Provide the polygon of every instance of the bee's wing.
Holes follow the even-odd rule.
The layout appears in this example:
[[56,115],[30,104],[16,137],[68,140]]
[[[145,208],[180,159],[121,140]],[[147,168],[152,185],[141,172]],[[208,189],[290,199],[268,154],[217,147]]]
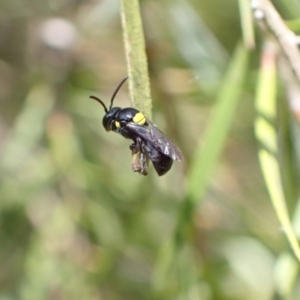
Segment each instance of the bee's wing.
[[126,126],[127,129],[149,143],[160,152],[174,160],[181,161],[183,160],[183,156],[180,150],[164,133],[159,130],[157,126],[147,119],[148,125],[140,125],[133,122],[129,122]]

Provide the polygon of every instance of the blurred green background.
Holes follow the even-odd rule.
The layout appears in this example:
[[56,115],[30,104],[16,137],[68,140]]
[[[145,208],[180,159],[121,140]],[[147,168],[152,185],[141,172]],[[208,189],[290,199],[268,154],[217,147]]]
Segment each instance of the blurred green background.
[[[0,5],[0,291],[0,300],[33,299],[205,299],[235,300],[240,299],[300,299],[300,290],[296,267],[287,273],[275,272],[281,263],[294,266],[292,256],[269,199],[257,158],[257,143],[254,136],[254,98],[256,77],[259,63],[259,53],[253,51],[245,80],[222,154],[211,177],[204,197],[187,212],[183,238],[177,239],[176,231],[181,230],[187,174],[194,163],[193,155],[202,139],[205,128],[209,122],[217,94],[236,46],[241,39],[240,19],[238,3],[231,0],[179,1],[145,0],[140,2],[146,41],[153,102],[153,120],[183,151],[185,159],[182,163],[175,162],[171,171],[159,178],[152,167],[146,178],[131,171],[130,142],[114,133],[107,133],[102,126],[103,108],[88,97],[95,94],[107,104],[117,84],[127,74],[118,0],[89,1],[63,0],[1,0]],[[123,107],[131,106],[126,83],[115,100],[115,105]]]

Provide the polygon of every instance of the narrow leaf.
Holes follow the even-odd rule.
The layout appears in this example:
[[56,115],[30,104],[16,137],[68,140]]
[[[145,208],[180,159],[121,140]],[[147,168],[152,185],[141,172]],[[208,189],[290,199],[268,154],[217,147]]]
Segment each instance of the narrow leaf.
[[262,55],[261,68],[257,90],[256,99],[256,107],[258,114],[255,124],[255,130],[256,136],[260,143],[259,158],[262,170],[269,193],[278,218],[290,244],[297,258],[300,262],[300,251],[296,236],[295,236],[288,213],[286,202],[283,190],[278,159],[277,133],[275,128],[276,110],[276,50],[273,43],[266,43]]
[[206,189],[209,179],[223,149],[230,126],[234,117],[234,113],[237,105],[246,71],[248,58],[247,52],[243,45],[239,44],[235,52],[219,91],[217,95],[217,103],[206,130],[195,152],[188,177],[186,192],[187,197],[193,202],[199,202],[201,199]]
[[121,8],[121,14],[123,33],[129,80],[129,89],[131,98],[132,106],[144,112],[148,118],[151,118],[151,110],[152,106],[150,93],[148,72],[147,65],[147,60],[145,50],[145,44],[138,0],[120,0]]

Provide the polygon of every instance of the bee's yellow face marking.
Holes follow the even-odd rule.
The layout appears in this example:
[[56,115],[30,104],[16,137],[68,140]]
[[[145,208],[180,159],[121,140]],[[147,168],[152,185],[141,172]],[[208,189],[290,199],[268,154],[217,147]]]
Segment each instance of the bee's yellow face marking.
[[144,125],[146,123],[146,119],[143,113],[139,112],[133,117],[133,122],[136,123],[140,125]]
[[118,128],[120,127],[120,123],[117,121],[115,121],[115,125],[117,129]]

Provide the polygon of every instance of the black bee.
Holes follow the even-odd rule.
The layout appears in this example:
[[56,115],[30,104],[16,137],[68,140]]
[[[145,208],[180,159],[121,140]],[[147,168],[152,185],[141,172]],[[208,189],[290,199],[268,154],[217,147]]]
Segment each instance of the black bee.
[[167,137],[158,129],[156,125],[146,118],[144,114],[137,109],[129,107],[127,108],[113,107],[113,102],[115,97],[122,85],[127,79],[129,77],[125,77],[118,85],[112,96],[109,110],[100,99],[94,96],[89,97],[99,102],[104,108],[106,114],[104,115],[102,123],[106,131],[113,131],[119,133],[125,138],[133,140],[133,144],[130,147],[132,154],[132,165],[133,171],[144,175],[148,175],[148,163],[150,159],[158,175],[161,176],[168,172],[172,166],[173,160],[181,161],[183,160],[183,156],[179,148]]

